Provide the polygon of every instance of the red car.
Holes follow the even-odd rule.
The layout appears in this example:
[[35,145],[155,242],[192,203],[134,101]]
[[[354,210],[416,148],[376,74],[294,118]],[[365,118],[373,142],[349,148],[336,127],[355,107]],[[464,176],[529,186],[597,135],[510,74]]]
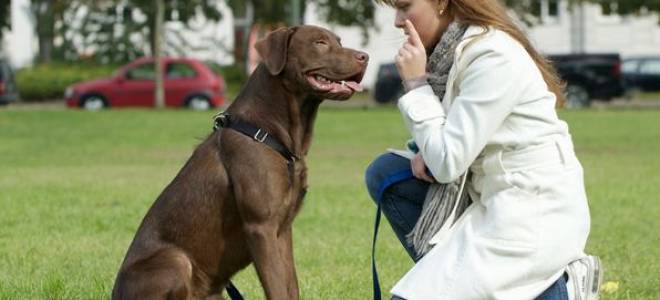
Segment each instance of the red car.
[[[114,77],[78,83],[67,88],[65,92],[65,98],[69,107],[79,107],[89,110],[96,110],[108,107],[153,107],[155,103],[155,70],[153,58],[140,58],[121,68]],[[186,107],[198,110],[205,110],[224,104],[225,98],[224,94],[225,83],[222,77],[213,73],[204,63],[198,60],[187,58],[163,58],[164,75],[165,104],[170,107]]]

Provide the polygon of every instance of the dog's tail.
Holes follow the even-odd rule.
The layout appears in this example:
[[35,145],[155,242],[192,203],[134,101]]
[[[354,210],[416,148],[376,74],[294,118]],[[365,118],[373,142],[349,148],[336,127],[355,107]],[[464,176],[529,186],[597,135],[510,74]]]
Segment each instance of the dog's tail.
[[113,289],[112,296],[112,300],[155,299],[188,299],[192,298],[194,279],[193,275],[194,267],[193,263],[186,253],[180,249],[175,247],[169,247],[158,250],[151,255],[128,266],[124,266],[118,275]]

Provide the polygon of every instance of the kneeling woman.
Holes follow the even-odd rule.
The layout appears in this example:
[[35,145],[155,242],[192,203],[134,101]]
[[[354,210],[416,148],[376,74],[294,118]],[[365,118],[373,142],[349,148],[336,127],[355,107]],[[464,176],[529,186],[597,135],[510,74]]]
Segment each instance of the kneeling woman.
[[[583,170],[575,155],[567,124],[558,119],[554,105],[563,99],[560,84],[554,69],[534,48],[496,0],[378,0],[396,8],[395,26],[404,30],[408,38],[397,54],[396,63],[407,92],[397,102],[413,141],[409,155],[385,154],[375,160],[367,170],[367,185],[372,198],[378,202],[400,240],[416,264],[393,288],[392,293],[399,299],[566,299],[569,293],[583,299],[596,299],[598,282],[595,289],[567,288],[566,279],[577,284],[592,280],[599,270],[597,258],[584,256],[584,248],[591,224],[583,180]],[[450,206],[450,211],[460,207],[455,218],[445,218],[442,229],[412,246],[406,238],[421,218],[432,221],[447,214],[426,211],[427,207],[438,207],[424,201],[447,201],[446,197],[427,195],[429,187],[440,183],[452,185],[463,197]]]

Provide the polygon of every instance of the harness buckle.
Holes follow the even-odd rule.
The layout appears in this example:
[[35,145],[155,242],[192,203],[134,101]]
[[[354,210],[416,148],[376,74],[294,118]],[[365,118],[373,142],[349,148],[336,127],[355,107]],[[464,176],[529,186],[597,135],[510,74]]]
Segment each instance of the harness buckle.
[[263,143],[268,136],[268,133],[264,131],[262,137],[259,137],[259,134],[262,133],[262,130],[259,128],[253,137],[253,139],[259,142]]

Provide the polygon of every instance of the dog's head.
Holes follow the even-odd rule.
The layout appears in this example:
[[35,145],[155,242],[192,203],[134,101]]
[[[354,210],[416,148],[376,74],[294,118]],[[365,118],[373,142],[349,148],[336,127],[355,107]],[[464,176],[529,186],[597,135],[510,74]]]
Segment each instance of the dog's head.
[[339,38],[333,33],[326,29],[314,26],[296,26],[298,27],[282,28],[272,32],[263,39],[257,42],[255,46],[260,55],[265,66],[272,75],[283,76],[284,80],[292,83],[300,92],[315,95],[321,98],[340,100],[348,99],[354,92],[363,90],[360,84],[368,62],[368,55],[363,52],[343,47]]

